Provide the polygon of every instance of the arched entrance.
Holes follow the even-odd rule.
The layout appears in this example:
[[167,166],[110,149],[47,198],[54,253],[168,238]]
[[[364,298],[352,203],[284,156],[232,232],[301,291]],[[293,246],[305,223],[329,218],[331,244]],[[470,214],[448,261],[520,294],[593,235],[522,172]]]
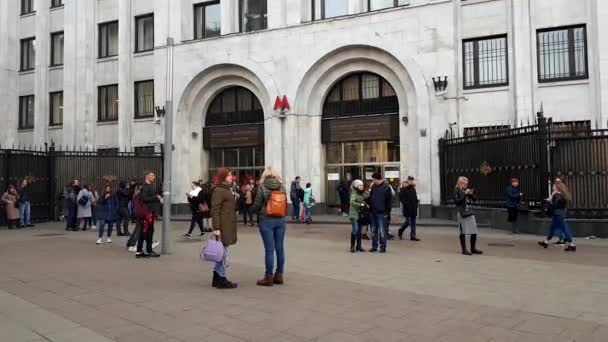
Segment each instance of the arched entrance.
[[380,173],[397,190],[401,178],[400,171],[399,103],[395,90],[388,81],[381,76],[370,72],[357,72],[345,76],[333,85],[324,101],[322,116],[322,139],[325,149],[327,184],[327,205],[332,210],[338,208],[340,203],[337,188],[342,183],[350,184],[354,179],[361,179],[368,185],[374,173]]
[[249,89],[241,86],[231,86],[223,90],[215,96],[208,108],[205,118],[205,126],[203,132],[203,148],[209,152],[209,180],[215,174],[218,168],[223,167],[231,168],[234,174],[238,176],[240,185],[251,179],[258,179],[263,170],[265,161],[264,154],[264,112],[259,100]]

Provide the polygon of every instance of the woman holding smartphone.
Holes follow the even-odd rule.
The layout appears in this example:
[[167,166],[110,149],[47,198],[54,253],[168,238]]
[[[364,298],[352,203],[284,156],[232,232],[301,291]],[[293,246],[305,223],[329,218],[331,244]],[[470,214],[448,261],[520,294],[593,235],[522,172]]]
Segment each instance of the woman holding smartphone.
[[[460,235],[460,243],[463,255],[482,254],[484,253],[476,248],[478,229],[472,205],[475,202],[474,191],[468,188],[469,182],[468,178],[461,176],[458,179],[455,189],[455,204],[457,208],[457,216]],[[469,252],[466,247],[466,235],[470,236],[471,251]]]

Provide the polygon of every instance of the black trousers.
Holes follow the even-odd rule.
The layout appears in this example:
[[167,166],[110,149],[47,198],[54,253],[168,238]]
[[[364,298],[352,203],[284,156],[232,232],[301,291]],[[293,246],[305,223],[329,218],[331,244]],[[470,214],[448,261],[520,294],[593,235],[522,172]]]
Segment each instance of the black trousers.
[[121,207],[118,212],[119,216],[119,220],[117,223],[117,231],[121,233],[121,224],[123,229],[122,231],[124,234],[128,234],[129,230],[128,229],[130,217],[129,219],[128,207]]
[[519,213],[519,212],[517,208],[507,208],[508,210],[508,222],[509,222],[513,223],[517,221]]
[[153,252],[152,248],[154,229],[154,223],[152,223],[147,232],[144,232],[142,227],[140,236],[139,237],[137,245],[137,253],[139,253],[143,252],[143,245],[145,239],[146,245],[146,251],[147,253],[151,253]]
[[137,220],[134,230],[131,234],[127,242],[127,247],[129,247],[136,246],[139,240],[140,236],[142,232],[142,224],[138,221]]
[[247,218],[249,218],[249,221],[252,225],[253,223],[253,216],[252,205],[244,205],[243,210],[243,218],[244,224],[247,224]]
[[203,220],[201,215],[197,213],[192,213],[192,216],[190,225],[188,233],[188,235],[190,235],[194,229],[195,225],[198,225],[202,235],[204,232],[203,224]]

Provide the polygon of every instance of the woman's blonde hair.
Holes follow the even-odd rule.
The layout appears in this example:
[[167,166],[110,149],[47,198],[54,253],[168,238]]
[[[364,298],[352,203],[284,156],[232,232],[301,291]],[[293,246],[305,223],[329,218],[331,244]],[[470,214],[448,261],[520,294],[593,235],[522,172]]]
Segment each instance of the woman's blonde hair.
[[558,190],[569,203],[572,199],[572,196],[570,191],[566,184],[561,181],[555,183]]
[[266,179],[269,178],[275,178],[281,182],[282,182],[282,178],[279,172],[271,166],[269,165],[265,167],[264,171],[261,176],[260,179],[259,184],[263,184]]
[[455,189],[458,190],[460,189],[462,184],[470,182],[469,181],[468,177],[460,176],[457,181],[456,186],[455,184]]

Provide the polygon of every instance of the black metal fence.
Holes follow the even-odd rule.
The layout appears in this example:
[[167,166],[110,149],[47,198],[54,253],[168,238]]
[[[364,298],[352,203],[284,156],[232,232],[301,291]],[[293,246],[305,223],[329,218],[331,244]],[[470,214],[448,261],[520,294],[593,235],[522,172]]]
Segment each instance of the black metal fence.
[[[74,179],[78,179],[81,185],[87,184],[99,191],[108,183],[115,189],[121,179],[127,181],[134,180],[141,181],[145,171],[151,171],[157,173],[157,185],[162,183],[163,158],[161,153],[109,152],[85,150],[61,150],[51,146],[38,149],[24,149],[18,148],[4,149],[0,148],[0,188],[3,194],[10,184],[18,186],[23,179],[27,179],[31,182],[30,189],[32,193],[32,220],[37,221],[45,221],[58,219],[63,207],[63,191]],[[4,222],[5,210],[2,206],[0,221]]]
[[558,177],[564,180],[572,192],[573,198],[569,211],[570,217],[585,218],[608,218],[608,130],[592,130],[588,128],[572,128],[564,129],[556,126],[541,116],[536,125],[513,129],[507,129],[459,138],[451,138],[447,135],[439,143],[441,172],[441,198],[443,204],[451,204],[453,200],[454,187],[459,176],[468,177],[481,206],[492,207],[503,207],[505,199],[504,193],[512,177],[519,178],[525,201],[531,208],[539,207],[550,194],[550,181]]

